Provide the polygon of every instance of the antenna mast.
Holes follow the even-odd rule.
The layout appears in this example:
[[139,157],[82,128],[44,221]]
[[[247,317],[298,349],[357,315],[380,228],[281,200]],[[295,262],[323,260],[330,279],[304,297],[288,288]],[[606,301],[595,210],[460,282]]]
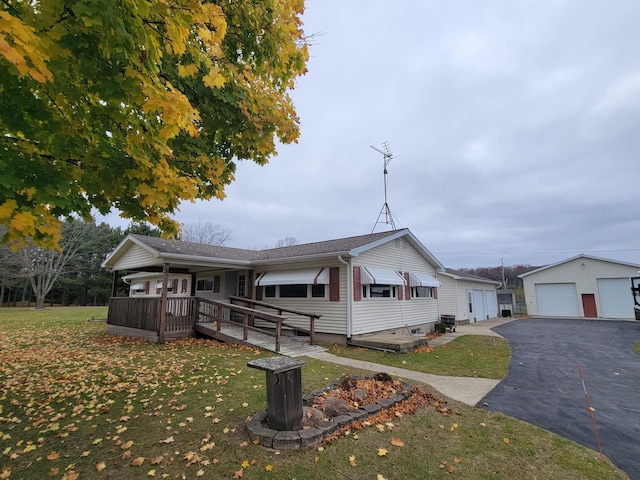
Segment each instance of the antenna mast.
[[[380,223],[384,223],[391,226],[394,231],[396,228],[388,203],[387,196],[387,177],[388,171],[387,167],[394,156],[387,141],[382,143],[384,151],[383,151],[373,146],[370,147],[383,155],[384,172],[384,203],[371,232],[372,234],[376,227]],[[383,215],[384,217],[384,221],[380,220]]]

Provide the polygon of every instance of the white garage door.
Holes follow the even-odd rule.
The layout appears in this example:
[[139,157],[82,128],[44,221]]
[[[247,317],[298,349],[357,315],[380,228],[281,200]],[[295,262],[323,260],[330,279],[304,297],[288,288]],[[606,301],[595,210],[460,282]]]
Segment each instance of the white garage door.
[[613,279],[597,279],[598,290],[601,308],[601,316],[607,318],[634,318],[633,301],[630,288],[631,284],[628,278],[615,278]]
[[484,305],[484,291],[480,290],[474,290],[473,293],[474,300],[473,301],[473,305],[475,312],[475,317],[476,321],[481,321],[486,320],[486,317]]
[[538,307],[538,313],[542,316],[555,316],[580,317],[578,305],[576,287],[574,283],[560,283],[556,284],[535,284]]
[[486,295],[488,314],[489,318],[494,318],[498,316],[497,300],[497,296],[495,291],[487,290]]

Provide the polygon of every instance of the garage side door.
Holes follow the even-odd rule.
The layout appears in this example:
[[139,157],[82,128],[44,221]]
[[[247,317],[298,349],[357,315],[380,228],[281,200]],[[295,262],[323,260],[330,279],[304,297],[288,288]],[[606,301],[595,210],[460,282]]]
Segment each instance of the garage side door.
[[578,304],[576,287],[574,283],[558,283],[554,284],[535,284],[538,307],[538,313],[542,316],[555,316],[578,317],[580,316]]
[[498,316],[497,296],[495,291],[487,290],[486,295],[488,314],[489,318],[494,318]]
[[633,303],[633,299],[631,295],[630,282],[628,278],[616,278],[612,279],[597,279],[598,292],[601,306],[601,316],[607,318],[634,318]]

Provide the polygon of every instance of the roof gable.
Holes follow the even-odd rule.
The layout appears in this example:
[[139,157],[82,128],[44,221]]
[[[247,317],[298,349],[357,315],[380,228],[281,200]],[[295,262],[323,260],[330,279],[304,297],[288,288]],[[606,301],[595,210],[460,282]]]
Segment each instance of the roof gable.
[[438,272],[455,280],[462,280],[473,281],[481,283],[488,283],[500,286],[501,282],[493,280],[487,278],[456,270],[448,268],[443,272]]
[[594,256],[583,254],[575,256],[537,269],[518,275],[519,278],[523,278],[530,275],[550,269],[559,266],[581,259],[586,259],[598,261],[636,268],[640,269],[640,265],[632,263],[602,258]]

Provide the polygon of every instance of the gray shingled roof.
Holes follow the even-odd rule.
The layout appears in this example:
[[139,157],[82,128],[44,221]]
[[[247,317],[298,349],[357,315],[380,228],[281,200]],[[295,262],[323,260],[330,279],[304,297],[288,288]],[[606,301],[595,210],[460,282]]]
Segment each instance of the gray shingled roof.
[[498,281],[484,277],[448,268],[446,268],[446,273],[463,278],[467,278],[467,279],[480,281],[500,283]]
[[292,258],[346,252],[362,247],[397,233],[398,230],[351,237],[262,250],[249,250],[187,242],[135,234],[130,236],[162,254],[174,254],[190,256],[216,258],[246,261],[266,260]]

